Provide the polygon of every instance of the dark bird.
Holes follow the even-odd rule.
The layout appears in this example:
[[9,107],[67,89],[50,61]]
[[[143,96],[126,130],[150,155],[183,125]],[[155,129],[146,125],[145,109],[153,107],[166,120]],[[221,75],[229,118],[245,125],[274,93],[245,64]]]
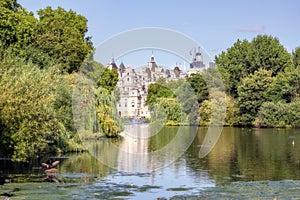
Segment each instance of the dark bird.
[[46,176],[43,177],[43,181],[54,182],[60,182],[59,178],[58,180],[56,176],[56,175],[58,171],[58,169],[54,168],[59,165],[60,161],[55,161],[53,162],[49,159],[46,163],[42,163],[41,166],[46,169],[45,170]]
[[41,166],[47,169],[51,169],[59,165],[60,161],[56,161],[52,162],[50,159],[48,163],[42,163]]

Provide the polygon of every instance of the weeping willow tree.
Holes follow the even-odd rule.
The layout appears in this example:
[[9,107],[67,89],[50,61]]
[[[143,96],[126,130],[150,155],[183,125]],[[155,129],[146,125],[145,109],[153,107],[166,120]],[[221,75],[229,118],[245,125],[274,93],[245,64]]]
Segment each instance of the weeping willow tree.
[[100,132],[104,134],[108,137],[117,137],[118,135],[122,130],[121,121],[117,114],[116,104],[118,100],[117,94],[118,92],[113,90],[110,94],[109,90],[105,89],[106,88],[98,87],[95,92],[96,102],[95,101],[97,118],[99,125]]
[[[117,137],[122,130],[122,125],[121,120],[118,116],[117,113],[116,105],[119,99],[119,93],[116,87],[118,79],[118,72],[114,70],[109,70],[99,63],[94,61],[87,64],[81,71],[76,78],[74,91],[73,92],[73,107],[74,119],[78,132],[84,137],[88,136],[89,137],[91,133],[99,133],[108,137]],[[83,135],[82,133],[89,133]]]

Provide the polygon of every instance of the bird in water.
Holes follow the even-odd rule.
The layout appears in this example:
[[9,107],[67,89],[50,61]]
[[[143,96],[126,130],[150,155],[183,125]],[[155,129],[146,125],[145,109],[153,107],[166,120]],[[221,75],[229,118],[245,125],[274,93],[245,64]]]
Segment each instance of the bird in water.
[[47,163],[42,163],[41,166],[47,169],[50,169],[55,167],[59,165],[60,161],[54,161],[53,163],[50,159]]
[[59,165],[60,161],[56,161],[52,162],[50,159],[48,162],[44,163],[41,164],[42,167],[46,169],[45,170],[46,175],[43,179],[44,181],[55,182],[61,182],[55,177],[57,176],[55,176],[58,171],[58,169],[54,168]]

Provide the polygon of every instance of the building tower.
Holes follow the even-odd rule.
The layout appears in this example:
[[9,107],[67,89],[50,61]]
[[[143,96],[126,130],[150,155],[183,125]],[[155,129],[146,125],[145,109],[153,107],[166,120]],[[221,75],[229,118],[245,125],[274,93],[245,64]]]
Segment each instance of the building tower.
[[118,68],[115,62],[114,58],[112,58],[112,62],[108,65],[108,67],[110,70],[114,69],[118,69]]
[[150,62],[148,62],[148,68],[153,72],[155,72],[156,67],[157,67],[154,57],[153,51],[152,50],[152,54]]
[[196,68],[198,69],[205,68],[205,64],[204,64],[202,55],[200,49],[201,51],[200,47],[198,47],[198,51],[196,53],[196,49],[194,49],[195,53],[195,55],[194,55],[192,63],[190,63],[190,68]]

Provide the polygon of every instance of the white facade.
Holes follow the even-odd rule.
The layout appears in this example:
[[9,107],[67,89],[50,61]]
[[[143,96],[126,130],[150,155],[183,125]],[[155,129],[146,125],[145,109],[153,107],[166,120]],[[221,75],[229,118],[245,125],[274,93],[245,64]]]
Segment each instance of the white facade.
[[[153,54],[151,60],[146,67],[142,68],[140,72],[136,72],[131,66],[125,67],[123,63],[121,63],[118,69],[119,75],[119,80],[117,84],[120,91],[120,99],[117,106],[119,117],[126,118],[141,118],[150,119],[150,112],[147,105],[145,104],[147,96],[147,89],[148,85],[155,82],[159,78],[166,78],[166,80],[175,80],[186,77],[182,73],[178,66],[175,67],[174,70],[163,69],[163,68],[156,65]],[[110,69],[115,68],[116,65],[113,60],[109,67]]]

